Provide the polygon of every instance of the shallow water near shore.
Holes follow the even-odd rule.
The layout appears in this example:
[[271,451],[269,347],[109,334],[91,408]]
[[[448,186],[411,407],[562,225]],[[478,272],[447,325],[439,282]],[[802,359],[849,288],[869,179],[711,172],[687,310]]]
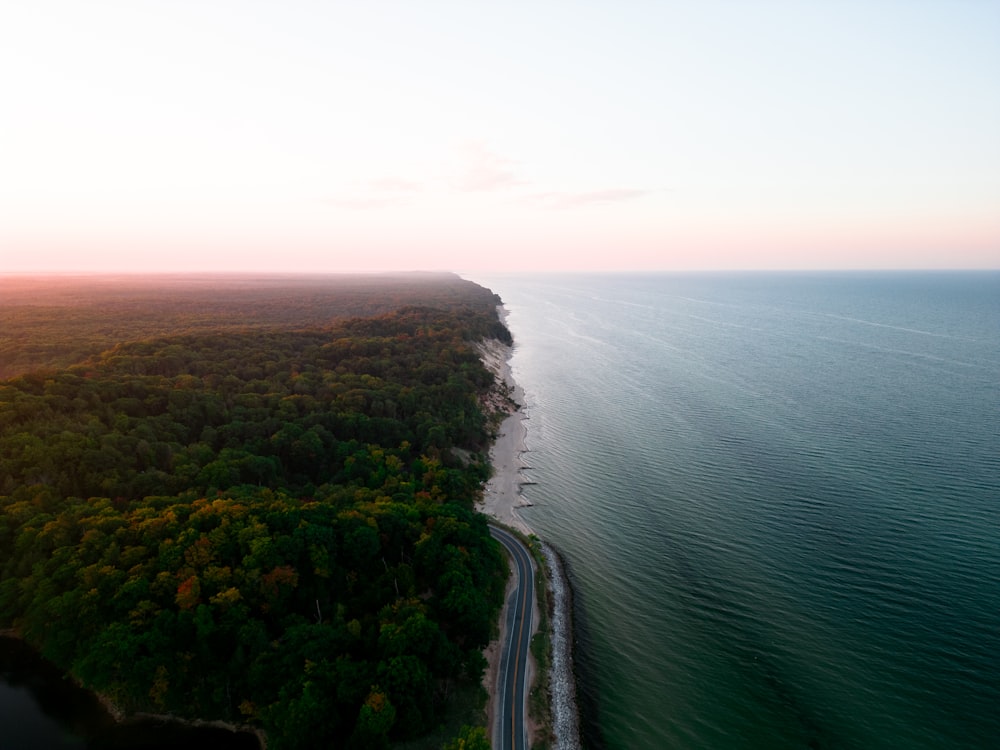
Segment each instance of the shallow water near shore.
[[516,343],[511,369],[527,400],[529,465],[524,519],[564,554],[582,624],[578,659],[589,743],[622,748],[988,748],[1000,737],[1000,362],[1000,273],[898,273],[894,274],[761,274],[472,277],[502,295]]

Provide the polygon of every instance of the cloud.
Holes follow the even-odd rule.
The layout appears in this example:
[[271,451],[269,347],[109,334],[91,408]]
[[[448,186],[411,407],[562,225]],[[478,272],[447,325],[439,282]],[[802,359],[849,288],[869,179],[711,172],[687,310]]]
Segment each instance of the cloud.
[[384,177],[372,180],[367,184],[371,190],[376,192],[391,193],[409,193],[422,191],[423,187],[419,182],[402,178],[394,177]]
[[358,196],[356,197],[348,197],[327,199],[322,202],[327,205],[341,208],[369,210],[388,208],[409,204],[409,201],[399,196]]
[[480,142],[466,143],[462,150],[463,163],[461,173],[455,182],[455,187],[462,192],[488,192],[513,187],[524,184],[523,180],[518,178],[514,169],[515,162],[500,156]]
[[600,204],[618,203],[637,199],[648,195],[653,191],[642,189],[607,189],[605,190],[578,192],[556,192],[538,193],[524,197],[523,202],[540,208],[551,209],[569,209]]
[[422,184],[412,180],[391,176],[387,176],[355,183],[352,194],[323,200],[326,205],[349,209],[368,210],[391,208],[411,204],[413,194],[421,192],[424,188]]

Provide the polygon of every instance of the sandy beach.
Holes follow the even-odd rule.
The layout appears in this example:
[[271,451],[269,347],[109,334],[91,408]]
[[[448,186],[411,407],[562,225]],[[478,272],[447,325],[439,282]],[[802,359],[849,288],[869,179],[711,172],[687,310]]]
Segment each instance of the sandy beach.
[[508,389],[507,409],[514,408],[500,425],[497,437],[490,451],[490,457],[493,473],[485,487],[482,501],[476,506],[478,510],[504,524],[528,534],[534,533],[517,510],[530,504],[521,495],[521,488],[526,479],[520,474],[524,467],[523,457],[526,452],[525,442],[527,417],[523,410],[523,393],[511,376],[509,361],[512,348],[496,340],[491,340],[480,344],[480,353],[484,363]]
[[[527,430],[523,393],[512,377],[509,360],[513,349],[497,340],[489,340],[479,344],[479,352],[485,365],[503,385],[490,396],[488,407],[495,412],[506,413],[489,454],[493,472],[476,509],[503,524],[527,534],[535,533],[519,513],[519,509],[530,505],[520,491],[527,481],[520,472],[527,468],[523,458],[527,452],[525,441]],[[572,666],[572,638],[569,609],[569,589],[557,555],[548,545],[543,544],[542,549],[546,559],[552,604],[552,659],[549,667],[550,691],[554,735],[543,739],[554,742],[555,750],[579,750],[578,722]],[[492,736],[496,739],[493,711],[493,697],[496,686],[499,642],[504,638],[502,617],[500,636],[484,652],[488,665],[483,682],[491,697],[488,710],[488,721]],[[535,741],[541,740],[542,728],[529,716],[529,733]],[[534,674],[537,668],[533,658],[529,658],[529,675]],[[535,631],[540,624],[537,607],[532,626]],[[501,307],[500,316],[506,316]]]
[[[482,500],[477,504],[476,509],[504,525],[528,534],[534,533],[518,513],[518,509],[527,505],[520,491],[524,479],[521,475],[526,433],[523,393],[512,378],[509,361],[513,348],[494,339],[481,342],[478,347],[482,361],[502,386],[490,394],[487,408],[495,412],[507,414],[500,425],[489,455],[493,472],[484,489]],[[491,740],[494,745],[498,740],[497,727],[495,723],[494,706],[499,658],[499,646],[505,637],[505,617],[501,616],[499,636],[483,651],[488,665],[484,675],[483,684],[490,696],[487,709]],[[533,737],[540,729],[528,716],[529,732]],[[539,620],[537,609],[532,624],[533,630],[538,628]],[[505,601],[513,589],[513,579],[510,579],[505,597]],[[529,673],[535,670],[534,659],[529,657]],[[499,315],[504,316],[502,307]]]

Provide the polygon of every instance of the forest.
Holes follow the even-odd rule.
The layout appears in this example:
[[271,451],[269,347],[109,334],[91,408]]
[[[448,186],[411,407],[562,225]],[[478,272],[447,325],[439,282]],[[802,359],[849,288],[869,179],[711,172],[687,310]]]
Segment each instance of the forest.
[[473,505],[489,472],[487,453],[495,423],[484,398],[496,385],[473,346],[485,338],[510,339],[490,291],[451,276],[340,279],[240,279],[213,284],[65,281],[0,300],[7,379],[0,381],[0,627],[11,628],[52,662],[126,711],[215,719],[263,729],[270,748],[313,747],[377,748],[421,736],[438,726],[456,683],[478,683],[484,664],[481,651],[494,632],[507,574],[505,559]]

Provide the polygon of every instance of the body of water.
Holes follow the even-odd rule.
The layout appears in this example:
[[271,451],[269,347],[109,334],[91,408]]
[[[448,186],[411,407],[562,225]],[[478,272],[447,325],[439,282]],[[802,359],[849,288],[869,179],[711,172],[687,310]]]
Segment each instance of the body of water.
[[590,745],[611,748],[767,748],[993,748],[1000,740],[1000,273],[899,273],[895,274],[758,274],[475,277],[503,297],[516,343],[512,372],[527,394],[528,434],[527,522],[564,553],[575,590],[580,642],[578,661]]
[[0,637],[0,750],[176,750],[258,750],[259,743],[253,734],[237,733],[215,728],[195,728],[154,719],[134,720],[121,724],[116,724],[93,694],[79,687],[53,666],[45,661],[22,642],[12,638]]

